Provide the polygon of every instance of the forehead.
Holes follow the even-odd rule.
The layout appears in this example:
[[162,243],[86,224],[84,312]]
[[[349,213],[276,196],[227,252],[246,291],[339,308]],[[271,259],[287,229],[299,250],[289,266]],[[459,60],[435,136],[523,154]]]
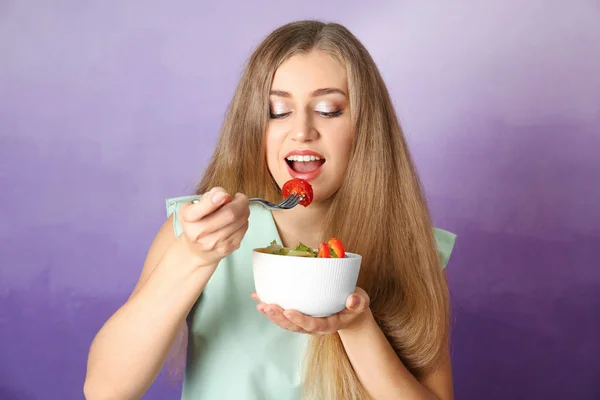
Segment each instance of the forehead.
[[324,52],[314,49],[311,53],[295,55],[286,60],[276,71],[274,77],[272,85],[272,90],[280,90],[290,92],[293,96],[297,96],[323,88],[336,88],[348,93],[347,73],[345,67],[332,56]]

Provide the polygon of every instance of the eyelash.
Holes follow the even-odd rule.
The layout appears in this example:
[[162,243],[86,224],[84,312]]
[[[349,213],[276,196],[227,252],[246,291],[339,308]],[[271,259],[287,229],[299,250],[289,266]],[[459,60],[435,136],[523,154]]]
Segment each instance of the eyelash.
[[287,116],[291,114],[291,112],[279,114],[274,114],[271,112],[269,112],[269,118],[272,119],[281,119],[286,117]]
[[[339,116],[342,115],[342,110],[337,110],[339,111],[329,112],[318,112],[319,115],[326,118],[334,118]],[[270,111],[269,114],[270,119],[282,119],[290,115],[292,113],[291,112],[279,114],[274,114]]]
[[339,116],[342,115],[342,110],[336,110],[338,111],[328,112],[319,112],[320,115],[327,118],[334,118]]

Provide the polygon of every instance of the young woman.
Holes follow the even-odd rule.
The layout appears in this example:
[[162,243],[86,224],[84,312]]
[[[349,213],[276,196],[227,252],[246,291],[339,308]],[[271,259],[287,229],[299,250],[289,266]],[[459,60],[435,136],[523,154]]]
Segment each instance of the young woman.
[[[168,220],[158,233],[150,249],[138,283],[128,301],[107,321],[92,342],[84,390],[88,399],[139,399],[158,375],[183,325],[187,332],[187,357],[183,390],[183,399],[385,399],[453,399],[449,348],[449,298],[444,269],[454,242],[454,235],[432,227],[423,193],[387,90],[372,58],[362,44],[343,26],[312,21],[289,23],[270,34],[253,53],[233,98],[215,152],[195,195],[167,200]],[[254,293],[250,255],[253,248],[266,246],[273,240],[293,247],[300,241],[313,247],[335,235],[348,250],[364,256],[357,291],[347,299],[347,309],[329,318],[313,318],[261,303]],[[311,205],[273,213],[248,202],[248,196],[280,200],[282,184],[295,177],[311,181],[315,196]]]

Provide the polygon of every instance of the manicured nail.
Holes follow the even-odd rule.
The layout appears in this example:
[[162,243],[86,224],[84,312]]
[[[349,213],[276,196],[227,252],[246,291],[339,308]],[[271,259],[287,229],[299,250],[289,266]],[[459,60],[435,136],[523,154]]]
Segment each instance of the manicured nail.
[[226,193],[220,192],[214,195],[213,194],[212,200],[213,204],[217,204],[221,202],[227,195]]

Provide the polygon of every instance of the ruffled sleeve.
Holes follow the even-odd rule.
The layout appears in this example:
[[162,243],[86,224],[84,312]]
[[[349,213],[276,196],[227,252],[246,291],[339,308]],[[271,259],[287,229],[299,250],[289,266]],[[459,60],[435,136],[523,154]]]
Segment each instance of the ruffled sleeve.
[[456,235],[452,233],[438,228],[434,228],[434,237],[436,242],[438,254],[440,259],[442,269],[444,269],[448,263],[451,254],[455,243]]
[[176,237],[178,237],[183,231],[179,219],[179,210],[182,204],[189,202],[195,199],[198,199],[202,196],[194,195],[189,195],[191,196],[186,196],[170,198],[166,199],[166,203],[167,219],[173,214],[173,226]]

